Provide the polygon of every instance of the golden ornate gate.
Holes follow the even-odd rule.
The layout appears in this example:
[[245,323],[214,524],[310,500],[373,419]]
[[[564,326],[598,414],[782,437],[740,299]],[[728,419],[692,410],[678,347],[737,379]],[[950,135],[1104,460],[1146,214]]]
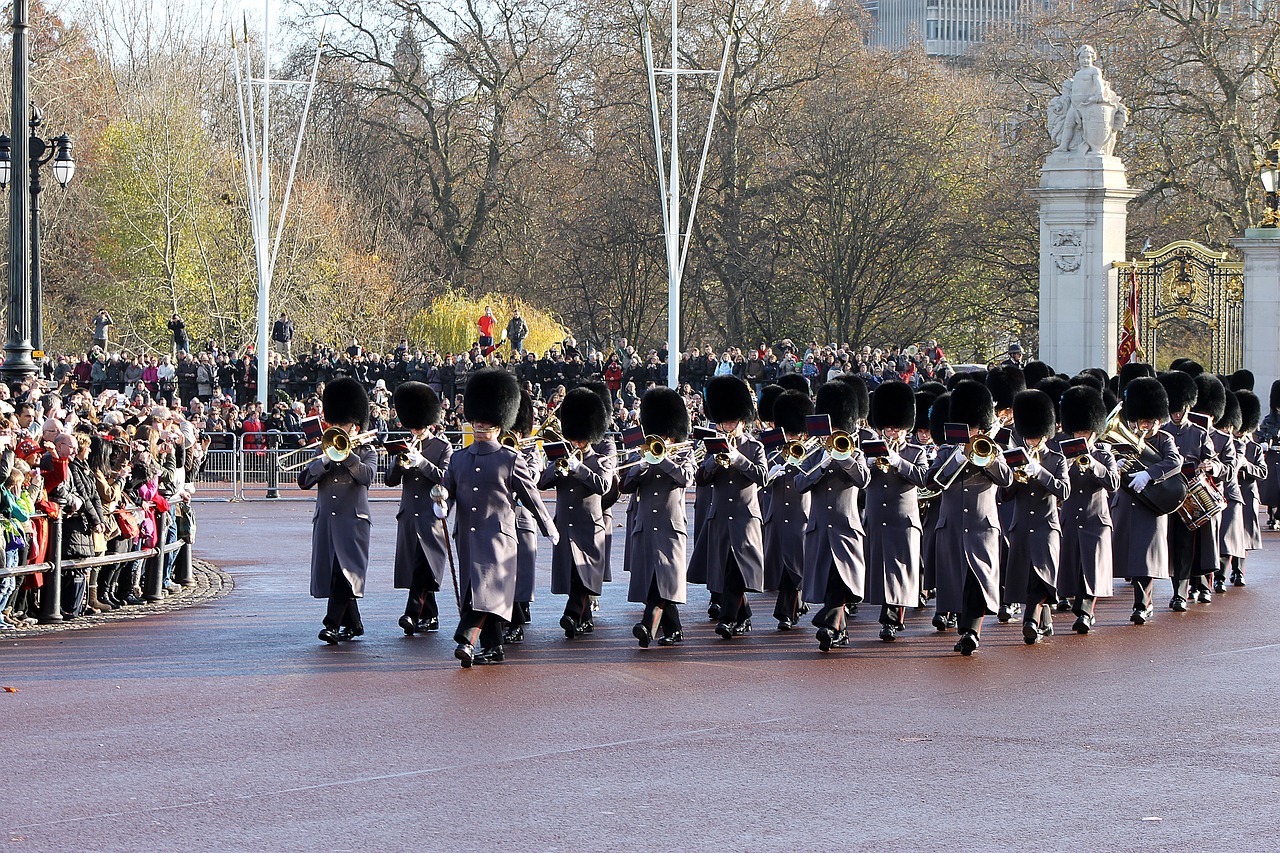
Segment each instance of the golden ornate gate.
[[1177,241],[1162,248],[1144,253],[1139,260],[1114,263],[1119,273],[1119,317],[1124,318],[1132,281],[1136,278],[1139,292],[1139,308],[1135,320],[1138,341],[1146,356],[1145,360],[1163,371],[1174,358],[1191,357],[1212,372],[1222,374],[1234,372],[1243,365],[1243,263],[1227,261],[1227,253],[1214,252],[1193,241]]

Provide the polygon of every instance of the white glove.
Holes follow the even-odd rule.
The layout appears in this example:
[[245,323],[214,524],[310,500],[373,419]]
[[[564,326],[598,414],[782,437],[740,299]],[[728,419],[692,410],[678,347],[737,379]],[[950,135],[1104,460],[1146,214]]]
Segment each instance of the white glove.
[[736,464],[742,457],[742,455],[736,447],[730,447],[728,453],[728,457],[730,464]]
[[448,513],[448,509],[447,504],[441,503],[433,503],[433,512],[436,518],[443,520],[447,519]]
[[820,459],[818,467],[823,469],[828,468],[833,460],[828,450],[824,450]]
[[574,455],[570,455],[568,458],[568,467],[571,472],[576,472],[581,468],[583,463]]
[[1042,466],[1036,461],[1032,459],[1025,467],[1025,473],[1030,477],[1036,476],[1042,471]]
[[73,515],[79,512],[83,505],[83,500],[78,496],[73,494],[69,496],[66,506],[68,513]]
[[425,461],[425,457],[418,451],[409,451],[406,455],[405,459],[409,466],[414,468],[418,467]]
[[559,531],[553,528],[549,532],[547,537],[553,546],[558,545],[560,540],[560,536]]
[[897,467],[901,460],[901,456],[897,451],[890,449],[886,457],[887,461],[891,467]]
[[781,472],[785,470],[786,466],[780,463],[774,465],[769,471],[767,476],[770,480],[778,476]]
[[1144,470],[1133,475],[1130,482],[1131,487],[1135,493],[1140,493],[1150,484],[1152,477],[1148,472]]

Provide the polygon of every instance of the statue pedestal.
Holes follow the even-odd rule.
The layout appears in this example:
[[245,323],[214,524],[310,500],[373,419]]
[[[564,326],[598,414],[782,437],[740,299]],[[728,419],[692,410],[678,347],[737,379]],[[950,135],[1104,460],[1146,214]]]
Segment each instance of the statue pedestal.
[[1280,349],[1276,342],[1277,331],[1280,327],[1280,228],[1248,228],[1244,237],[1234,239],[1230,242],[1242,255],[1244,266],[1243,347],[1243,366],[1255,373],[1255,388],[1263,403],[1264,415],[1267,410],[1271,384],[1280,377]]
[[1072,375],[1087,367],[1101,367],[1114,374],[1120,322],[1116,271],[1110,264],[1125,260],[1127,203],[1139,193],[1128,187],[1123,163],[1114,156],[1095,154],[1069,154],[1056,152],[1050,155],[1041,171],[1040,187],[1028,191],[1040,204],[1039,358],[1058,371]]

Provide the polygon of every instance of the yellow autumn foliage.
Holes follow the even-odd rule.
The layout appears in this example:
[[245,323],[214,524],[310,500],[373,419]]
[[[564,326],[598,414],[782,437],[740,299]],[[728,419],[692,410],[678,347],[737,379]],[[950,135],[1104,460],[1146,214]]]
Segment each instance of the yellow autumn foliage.
[[[411,346],[443,353],[460,353],[469,350],[479,337],[477,321],[483,314],[486,306],[491,307],[496,320],[495,341],[500,341],[509,320],[518,307],[530,331],[523,343],[524,348],[540,354],[565,338],[567,332],[554,316],[521,300],[506,295],[486,295],[474,298],[450,289],[437,297],[428,308],[419,312],[410,319],[407,332]],[[511,351],[504,346],[503,354],[508,357]]]

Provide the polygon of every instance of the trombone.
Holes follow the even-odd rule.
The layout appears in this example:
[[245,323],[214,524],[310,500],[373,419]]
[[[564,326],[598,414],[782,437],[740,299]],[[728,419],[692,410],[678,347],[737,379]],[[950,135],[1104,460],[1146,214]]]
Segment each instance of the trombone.
[[692,440],[675,443],[668,443],[663,437],[655,435],[647,435],[641,446],[642,454],[640,458],[617,467],[614,471],[621,471],[643,463],[658,464],[669,455],[689,447],[693,444]]
[[[835,430],[828,436],[822,439],[819,444],[829,455],[833,461],[843,461],[851,458],[854,448],[854,439],[850,434],[842,430]],[[811,474],[816,470],[820,463],[820,461],[809,468],[802,471],[805,475]]]
[[523,437],[511,430],[503,430],[500,433],[498,440],[500,445],[515,450],[520,450],[534,445],[541,440],[537,437]]
[[[375,430],[352,436],[338,426],[326,428],[317,445],[313,445],[303,449],[310,449],[318,446],[325,457],[331,462],[342,462],[353,452],[360,447],[376,442],[378,434]],[[281,472],[291,472],[299,469],[310,463],[313,459],[305,459],[281,468]]]

